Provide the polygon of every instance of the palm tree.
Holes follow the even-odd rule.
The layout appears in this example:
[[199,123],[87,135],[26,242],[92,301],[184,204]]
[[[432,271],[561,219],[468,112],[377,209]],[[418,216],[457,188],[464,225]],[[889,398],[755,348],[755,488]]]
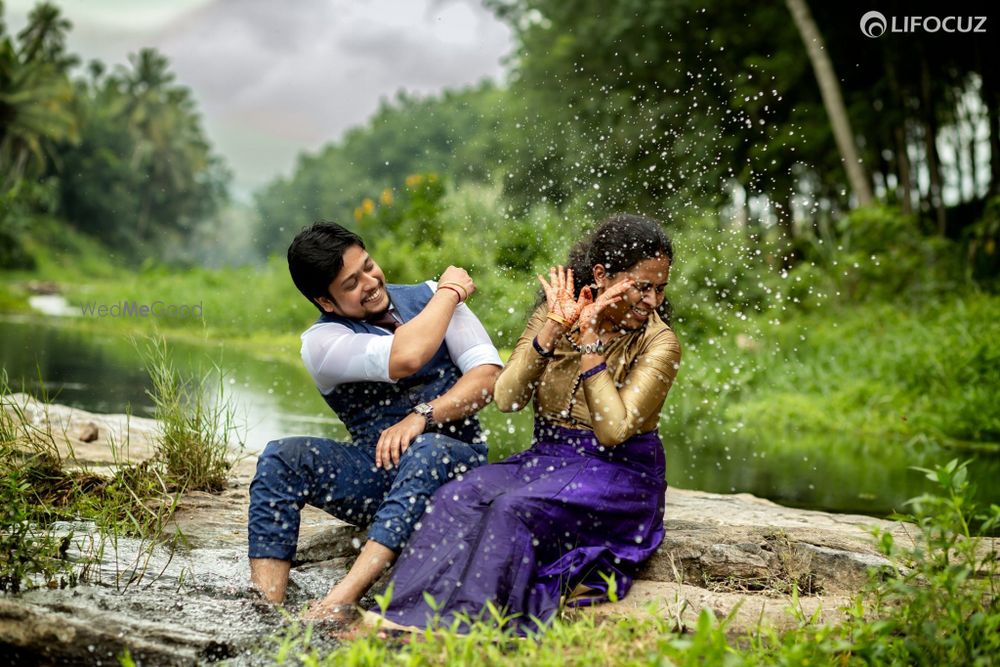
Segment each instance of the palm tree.
[[27,27],[18,35],[16,44],[0,25],[0,175],[0,193],[11,189],[26,175],[40,175],[52,157],[53,146],[61,141],[78,139],[78,127],[72,108],[73,90],[66,72],[76,60],[64,53],[65,34],[70,25],[53,5],[42,3],[31,12]]

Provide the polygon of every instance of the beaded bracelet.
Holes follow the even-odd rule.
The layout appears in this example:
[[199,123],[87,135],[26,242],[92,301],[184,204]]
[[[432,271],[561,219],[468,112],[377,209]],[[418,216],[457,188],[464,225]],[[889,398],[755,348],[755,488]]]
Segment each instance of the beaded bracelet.
[[607,369],[606,363],[603,362],[580,374],[581,380],[585,380],[590,377],[602,371]]
[[537,353],[541,356],[546,358],[550,358],[554,356],[554,350],[547,351],[543,349],[538,341],[536,336],[532,341],[533,346]]

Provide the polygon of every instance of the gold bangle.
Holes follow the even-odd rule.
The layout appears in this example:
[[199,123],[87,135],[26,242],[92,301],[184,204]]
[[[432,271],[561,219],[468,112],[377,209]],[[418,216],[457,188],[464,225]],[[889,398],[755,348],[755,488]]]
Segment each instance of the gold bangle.
[[566,328],[570,328],[571,322],[560,316],[554,313],[549,312],[547,315],[547,319],[549,319],[561,325]]
[[462,301],[468,300],[468,292],[463,285],[452,281],[443,283],[439,283],[438,287],[453,286],[461,290],[464,295]]

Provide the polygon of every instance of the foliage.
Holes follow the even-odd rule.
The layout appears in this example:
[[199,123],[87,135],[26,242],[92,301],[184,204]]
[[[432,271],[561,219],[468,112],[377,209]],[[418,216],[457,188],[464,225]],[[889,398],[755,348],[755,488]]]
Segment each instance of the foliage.
[[[176,84],[165,57],[150,48],[130,56],[130,67],[119,67],[108,75],[96,60],[88,66],[90,77],[71,81],[69,72],[79,59],[66,51],[65,42],[70,25],[53,3],[41,2],[30,13],[27,26],[14,38],[5,33],[0,2],[0,237],[5,241],[0,268],[30,268],[34,265],[22,246],[30,231],[21,221],[32,213],[58,213],[74,227],[100,239],[113,254],[126,260],[189,237],[217,212],[226,199],[229,173],[209,145],[189,90]],[[56,195],[41,211],[36,204],[38,184]]]
[[[845,175],[803,42],[784,2],[747,5],[721,0],[707,2],[628,0],[610,5],[593,0],[490,0],[487,4],[515,31],[516,47],[511,63],[511,98],[520,104],[513,115],[527,130],[510,136],[519,156],[508,165],[507,193],[525,209],[546,197],[562,202],[588,189],[599,212],[636,208],[670,219],[679,210],[697,216],[724,203],[746,207],[750,224],[765,228],[776,222],[792,237],[799,235],[791,210],[813,225],[838,216],[848,202]],[[834,6],[809,2],[825,42],[861,149],[862,161],[884,196],[936,219],[936,229],[952,234],[975,219],[957,209],[945,226],[942,182],[958,183],[958,200],[979,211],[986,191],[996,192],[999,156],[991,156],[991,176],[982,180],[985,164],[976,165],[976,139],[954,138],[978,122],[987,122],[995,136],[1000,79],[984,57],[985,42],[927,33],[914,40],[915,50],[900,48],[897,35],[870,40],[859,31],[857,19],[870,8],[860,1]],[[897,1],[879,6],[886,16],[906,14],[912,6]],[[934,141],[947,141],[956,158],[949,165]],[[918,169],[930,175],[929,186],[915,183]],[[741,196],[726,196],[731,188]]]
[[[116,548],[118,537],[137,537],[141,541],[125,581],[116,578],[115,585],[127,587],[145,575],[145,566],[154,545],[166,539],[168,522],[177,506],[179,494],[169,494],[157,467],[147,462],[135,464],[128,461],[128,443],[110,443],[115,459],[110,476],[98,475],[77,459],[71,446],[59,447],[47,414],[32,417],[25,413],[24,405],[11,393],[4,375],[0,387],[0,490],[3,496],[5,510],[0,521],[0,539],[3,543],[5,557],[0,560],[0,590],[18,591],[26,588],[72,586],[91,575],[91,567],[101,559],[106,544]],[[98,533],[96,541],[86,534],[76,535],[81,521],[91,522]],[[42,404],[48,400],[43,390]]]
[[997,282],[997,278],[1000,274],[1000,194],[990,199],[987,203],[983,217],[978,221],[972,224],[965,232],[965,239],[968,244],[968,251],[967,258],[970,277],[983,281],[991,279],[995,288]]
[[960,665],[989,664],[1000,656],[1000,602],[997,575],[998,552],[975,538],[974,523],[986,534],[1000,526],[1000,506],[992,505],[984,514],[976,507],[968,478],[968,462],[951,461],[932,470],[920,469],[937,488],[938,494],[924,494],[910,501],[914,514],[901,517],[915,522],[920,530],[913,546],[901,546],[887,530],[879,535],[883,551],[906,568],[900,577],[891,579],[876,589],[876,606],[871,612],[882,623],[868,640],[871,650],[884,651],[899,663],[927,665]]
[[217,213],[225,199],[229,175],[219,158],[212,153],[188,88],[176,84],[166,58],[150,48],[129,57],[130,65],[106,74],[100,65],[91,65],[89,79],[77,81],[75,100],[81,127],[79,144],[64,146],[60,155],[63,167],[60,177],[60,210],[75,227],[92,235],[101,235],[108,246],[116,249],[124,259],[147,254],[150,245],[162,247],[177,236],[190,236],[200,223]]
[[394,194],[399,194],[407,176],[425,174],[445,174],[453,183],[489,182],[499,166],[502,148],[504,93],[492,84],[484,83],[461,91],[452,91],[422,99],[402,92],[393,100],[384,102],[366,125],[348,131],[342,140],[328,145],[315,154],[301,154],[293,178],[278,178],[255,195],[260,221],[255,237],[262,254],[284,252],[297,230],[322,218],[347,224],[357,207],[367,198],[375,199],[387,189]]
[[71,25],[61,15],[55,5],[43,1],[30,12],[27,25],[14,39],[6,33],[2,18],[3,6],[0,2],[0,196],[19,186],[22,179],[41,177],[49,165],[56,143],[77,140],[77,123],[71,108],[72,88],[67,75],[68,69],[76,63],[76,58],[65,51],[65,36]]
[[51,587],[75,584],[78,573],[76,567],[65,557],[72,534],[59,536],[46,526],[36,524],[38,513],[37,487],[39,482],[57,478],[60,471],[60,457],[50,432],[39,429],[26,418],[20,405],[7,398],[7,377],[5,371],[0,378],[0,591],[18,592],[24,587],[32,587],[36,581]]
[[52,188],[32,183],[25,183],[18,188],[0,192],[0,269],[13,270],[31,270],[37,268],[37,260],[30,250],[30,239],[29,230],[32,219],[51,210]]

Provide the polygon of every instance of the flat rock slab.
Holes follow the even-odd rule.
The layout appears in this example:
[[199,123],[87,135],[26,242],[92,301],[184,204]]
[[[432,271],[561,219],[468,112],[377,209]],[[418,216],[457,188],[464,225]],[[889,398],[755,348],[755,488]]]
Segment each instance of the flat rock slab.
[[800,597],[796,607],[789,596],[778,597],[711,590],[682,583],[638,580],[626,598],[619,601],[586,608],[586,612],[604,618],[653,616],[667,619],[677,631],[695,630],[700,613],[706,609],[720,622],[725,622],[727,633],[740,634],[755,630],[762,620],[777,630],[789,630],[798,626],[801,618],[813,618],[819,624],[834,624],[846,619],[843,609],[850,601],[850,597],[837,595]]
[[671,488],[666,495],[665,539],[657,553],[643,566],[637,577],[651,581],[685,583],[716,591],[751,591],[788,595],[794,585],[804,595],[830,594],[839,595],[859,591],[867,581],[869,568],[893,569],[893,565],[878,552],[872,531],[884,530],[892,533],[898,544],[911,544],[912,525],[860,515],[834,514],[786,507],[748,494],[717,494]]

